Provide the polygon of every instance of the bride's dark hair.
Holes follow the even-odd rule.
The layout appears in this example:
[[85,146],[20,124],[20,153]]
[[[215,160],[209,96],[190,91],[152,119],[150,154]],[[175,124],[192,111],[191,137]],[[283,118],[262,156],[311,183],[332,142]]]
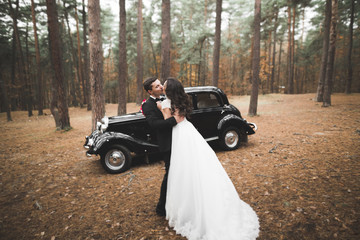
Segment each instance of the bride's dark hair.
[[179,113],[180,116],[184,116],[189,119],[192,108],[192,103],[189,96],[185,93],[184,88],[180,81],[174,78],[170,77],[166,79],[166,89],[165,91],[167,96],[171,101],[171,109],[172,115],[175,111],[175,108],[178,109]]

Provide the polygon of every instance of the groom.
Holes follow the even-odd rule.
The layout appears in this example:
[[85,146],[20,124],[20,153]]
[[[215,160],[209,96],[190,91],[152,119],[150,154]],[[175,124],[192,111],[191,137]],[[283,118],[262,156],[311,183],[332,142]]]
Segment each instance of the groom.
[[177,123],[176,119],[173,117],[164,120],[163,115],[157,107],[156,102],[160,100],[160,96],[164,93],[163,86],[160,81],[155,77],[151,77],[144,80],[143,86],[146,92],[150,94],[150,96],[142,106],[142,110],[150,127],[156,130],[159,149],[162,154],[165,165],[165,172],[161,186],[160,197],[158,203],[156,207],[156,213],[160,216],[166,216],[165,205],[166,201],[167,181],[170,164],[171,149],[172,131],[172,127],[176,125]]

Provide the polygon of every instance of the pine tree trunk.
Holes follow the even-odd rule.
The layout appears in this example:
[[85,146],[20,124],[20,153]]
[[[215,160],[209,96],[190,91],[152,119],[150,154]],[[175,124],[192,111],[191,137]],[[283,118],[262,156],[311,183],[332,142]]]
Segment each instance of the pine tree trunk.
[[272,60],[271,62],[272,45],[272,31],[269,31],[268,48],[268,60],[267,58],[268,62],[267,63],[269,68],[266,74],[267,76],[266,86],[266,90],[265,92],[263,88],[263,92],[269,93],[270,88],[271,74],[271,66]]
[[61,126],[58,107],[58,96],[57,87],[57,83],[54,76],[51,76],[51,94],[50,109],[51,113],[53,116],[55,121],[55,125],[57,130],[61,129]]
[[[300,42],[300,48],[302,52],[303,50],[303,41],[305,29],[305,7],[303,7],[301,12],[302,20],[302,28]],[[301,76],[298,77],[299,83],[299,93],[304,93],[304,78],[305,80],[304,73],[304,67],[301,68],[302,71],[299,70]],[[301,62],[305,61],[304,60],[302,56],[301,58]]]
[[162,83],[163,82],[170,76],[171,65],[170,67],[170,60],[171,62],[170,55],[171,34],[170,25],[171,19],[170,10],[171,6],[170,5],[170,0],[162,0],[162,22],[161,49],[161,75],[160,79]]
[[89,43],[90,65],[90,73],[91,93],[92,115],[92,129],[94,130],[96,127],[96,122],[100,121],[104,117],[105,113],[105,103],[103,89],[103,60],[102,37],[100,21],[100,7],[99,0],[89,0],[88,5],[89,31]]
[[255,4],[254,25],[254,41],[252,65],[253,66],[252,83],[252,90],[250,100],[249,111],[248,115],[253,116],[257,115],[258,92],[259,85],[258,84],[259,80],[260,62],[260,33],[261,11],[261,0],[255,0]]
[[218,87],[219,75],[220,53],[221,33],[221,20],[222,4],[222,0],[216,0],[216,17],[215,36],[214,43],[213,62],[213,70],[212,81],[212,85]]
[[[207,56],[208,52],[207,49],[208,43],[207,45],[207,40],[205,39],[203,44],[200,46],[205,50],[200,53],[200,73],[201,71],[199,83],[202,86],[206,85],[207,71]],[[207,11],[208,4],[208,0],[205,0],[204,7],[204,25],[208,24],[207,23],[208,14]]]
[[[66,93],[64,85],[64,79],[62,62],[60,40],[58,17],[55,0],[46,0],[48,23],[49,36],[51,59],[52,63],[54,72],[55,79],[55,84],[54,89],[57,94],[57,107],[59,115],[59,128],[67,130],[71,128],[70,125],[70,120],[68,111],[68,107],[66,99]],[[54,122],[57,122],[56,118]]]
[[277,80],[277,86],[275,92],[279,92],[280,88],[279,90],[280,86],[282,89],[284,86],[284,84],[282,80],[280,84],[280,80],[281,66],[282,47],[283,41],[282,37],[280,40],[279,53],[278,63]]
[[348,75],[346,83],[345,92],[346,94],[350,94],[351,93],[352,77],[352,72],[353,74],[352,67],[352,56],[353,38],[353,32],[354,14],[354,10],[355,0],[351,0],[351,13],[350,17],[349,34],[349,39],[348,58]]
[[[79,27],[79,23],[77,6],[75,4],[75,15],[76,25],[77,43],[78,67],[79,85],[81,82],[82,89],[83,91],[82,96],[83,94],[83,99],[81,102],[81,103],[86,104],[87,102],[87,96],[84,78],[83,75],[83,69],[81,53],[80,34]],[[82,106],[83,108],[83,105]]]
[[36,22],[35,7],[34,0],[31,0],[31,4],[32,18],[34,32],[35,46],[36,63],[37,67],[36,69],[37,89],[37,98],[38,112],[38,116],[43,115],[43,101],[44,103],[43,83],[41,67],[40,58],[40,53],[38,39]]
[[205,85],[205,78],[203,77],[205,68],[205,57],[204,59],[205,54],[203,53],[203,49],[206,38],[205,35],[204,37],[198,40],[199,50],[199,59],[198,76],[198,85]]
[[274,36],[273,53],[272,59],[271,70],[270,90],[271,93],[274,93],[274,86],[275,70],[276,64],[275,66],[276,50],[277,36],[278,18],[278,10],[276,7],[275,17],[274,30],[273,28]]
[[[292,76],[291,77],[291,94],[295,93],[295,88],[294,86],[296,81],[295,60],[295,29],[296,11],[296,6],[294,6],[293,8],[293,12],[292,19],[293,17],[292,24],[292,30],[291,45],[291,49],[292,53],[291,54],[292,58],[291,69]],[[297,89],[296,90],[297,92]]]
[[120,12],[119,14],[120,18],[119,35],[119,69],[118,74],[119,88],[118,109],[117,114],[119,115],[126,114],[126,90],[127,68],[127,64],[126,37],[126,15],[125,0],[120,0],[119,3]]
[[[64,10],[65,19],[66,21],[69,39],[70,45],[70,50],[72,58],[72,63],[73,69],[75,73],[77,81],[76,82],[74,77],[71,78],[71,88],[70,92],[72,92],[75,94],[72,94],[73,102],[72,101],[73,106],[78,106],[78,103],[80,103],[80,107],[83,107],[82,99],[80,89],[80,74],[79,70],[77,66],[77,61],[76,54],[73,42],[72,35],[69,22],[68,13],[67,11],[68,10]],[[66,9],[65,2],[64,3],[64,8]]]
[[86,86],[87,110],[91,110],[91,93],[90,89],[89,72],[89,62],[88,53],[87,34],[87,26],[86,17],[85,0],[82,0],[82,4],[83,8],[82,12],[83,32],[83,41],[84,51],[83,49],[84,57],[84,77]]
[[25,66],[25,75],[26,73],[27,77],[25,77],[26,82],[25,83],[26,98],[26,103],[25,103],[27,107],[29,117],[33,116],[32,110],[33,106],[32,88],[32,84],[30,72],[29,73],[30,65],[29,67],[30,60],[29,45],[28,41],[29,37],[28,32],[28,21],[26,24],[25,47],[26,55],[26,57],[24,62]]
[[[5,83],[5,79],[2,76],[1,71],[0,73],[0,81],[1,97],[1,101],[4,107],[4,110],[7,114],[7,121],[12,121],[10,108],[9,105],[8,98],[8,94],[7,87]],[[0,61],[0,68],[2,63]]]
[[151,50],[152,55],[153,59],[153,64],[155,71],[155,76],[158,76],[159,75],[158,71],[158,67],[157,63],[156,54],[152,41],[151,34],[148,27],[145,26],[145,30],[147,34],[148,37],[146,38],[148,39]]
[[331,0],[326,0],[324,27],[324,33],[323,42],[322,55],[319,79],[315,101],[320,102],[324,101],[323,100],[324,92],[324,85],[326,73],[327,59],[328,59],[329,39],[330,26],[332,10],[331,9]]
[[323,107],[326,107],[331,106],[331,97],[333,81],[334,63],[335,58],[336,42],[336,37],[337,33],[336,32],[337,18],[338,4],[338,0],[332,0],[332,12],[330,30],[330,37],[328,57],[326,72],[325,84],[324,85],[324,92]]
[[20,79],[24,81],[24,84],[25,88],[22,95],[20,96],[24,96],[24,98],[26,102],[26,104],[30,104],[27,106],[28,112],[28,117],[32,116],[32,112],[31,107],[32,109],[31,103],[29,87],[29,83],[27,66],[25,62],[24,56],[20,40],[19,31],[17,23],[18,12],[19,6],[19,1],[17,0],[16,3],[16,10],[14,11],[13,7],[12,9],[12,4],[10,0],[8,0],[10,12],[10,14],[13,20],[13,28],[14,32],[15,44],[17,51],[19,54],[19,61],[20,59],[19,66],[19,73]]
[[293,71],[292,64],[293,59],[292,52],[292,43],[291,24],[291,8],[289,4],[288,9],[288,64],[288,79],[287,84],[288,82],[286,94],[287,93],[289,94],[293,94],[293,74],[292,69]]
[[137,85],[136,104],[140,105],[143,99],[143,84],[142,86],[143,78],[143,30],[142,11],[142,0],[138,0],[138,6],[137,27]]

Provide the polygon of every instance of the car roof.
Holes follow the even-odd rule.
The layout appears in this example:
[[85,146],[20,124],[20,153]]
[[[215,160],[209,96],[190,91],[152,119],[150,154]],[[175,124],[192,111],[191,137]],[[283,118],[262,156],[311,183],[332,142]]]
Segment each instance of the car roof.
[[214,86],[198,86],[194,87],[185,87],[184,89],[186,93],[203,92],[223,92],[220,89]]
[[223,103],[225,104],[229,104],[229,102],[226,95],[220,88],[213,86],[197,86],[195,87],[188,87],[184,88],[185,92],[188,94],[204,93],[209,92],[217,93],[217,95],[221,98]]

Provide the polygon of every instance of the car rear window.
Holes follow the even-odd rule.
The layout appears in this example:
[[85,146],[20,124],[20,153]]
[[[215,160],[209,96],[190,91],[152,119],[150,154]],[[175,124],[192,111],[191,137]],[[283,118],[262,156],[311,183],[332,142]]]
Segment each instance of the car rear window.
[[203,108],[216,107],[220,106],[220,105],[216,96],[217,95],[215,95],[211,93],[198,93],[197,96],[197,108],[199,109]]

